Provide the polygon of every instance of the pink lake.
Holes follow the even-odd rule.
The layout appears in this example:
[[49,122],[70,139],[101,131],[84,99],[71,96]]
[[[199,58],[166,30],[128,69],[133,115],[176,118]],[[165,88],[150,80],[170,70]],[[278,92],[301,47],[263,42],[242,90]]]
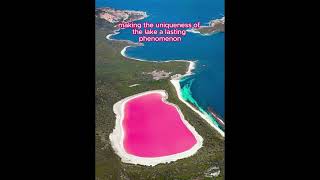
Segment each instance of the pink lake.
[[124,147],[127,153],[141,157],[158,157],[176,154],[188,150],[194,146],[197,142],[196,138],[188,128],[184,124],[176,107],[172,105],[167,104],[162,101],[162,95],[158,93],[151,93],[137,97],[126,102],[124,111],[125,113],[122,123],[124,130]]

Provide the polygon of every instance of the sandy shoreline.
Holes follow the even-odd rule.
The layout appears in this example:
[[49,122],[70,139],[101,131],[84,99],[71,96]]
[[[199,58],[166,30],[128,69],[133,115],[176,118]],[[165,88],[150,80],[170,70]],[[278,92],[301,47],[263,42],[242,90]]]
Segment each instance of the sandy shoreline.
[[172,83],[175,88],[176,89],[178,98],[190,108],[195,112],[198,114],[216,130],[218,131],[220,135],[224,137],[225,136],[224,133],[219,127],[215,126],[213,122],[212,122],[210,118],[203,114],[182,98],[181,94],[181,90],[180,83],[179,84],[180,79],[173,79],[169,81]]
[[131,85],[127,86],[129,87],[133,87],[141,85],[139,84],[133,84]]
[[119,31],[120,29],[116,30],[114,30],[113,33],[107,35],[106,38],[106,39],[110,40],[114,40],[116,39],[111,39],[111,36],[119,34]]
[[[137,58],[132,57],[128,56],[127,56],[125,52],[126,52],[127,48],[132,47],[133,46],[130,45],[126,46],[122,49],[120,53],[121,53],[121,55],[129,59],[133,59],[134,60],[147,62],[160,63],[173,62],[171,61],[185,62],[194,63],[194,61],[188,60],[170,60],[160,61],[152,60],[148,60]],[[134,45],[133,47],[135,47]]]
[[190,61],[189,67],[186,73],[178,78],[172,79],[169,81],[172,83],[176,90],[178,98],[190,108],[195,112],[198,114],[216,130],[218,131],[220,135],[224,137],[225,136],[224,132],[211,121],[211,119],[202,113],[197,109],[195,108],[189,103],[182,98],[181,93],[181,89],[179,81],[180,81],[182,77],[188,76],[192,74],[192,70],[195,69],[195,62]]
[[117,29],[115,30],[111,33],[106,36],[107,41],[108,40],[115,41],[126,42],[130,44],[130,46],[143,46],[143,43],[136,43],[129,40],[121,40],[113,39],[110,37],[118,34],[121,32],[118,32],[122,29]]
[[[165,90],[152,90],[127,97],[121,100],[114,104],[113,110],[116,115],[116,120],[115,127],[113,131],[109,136],[111,144],[117,155],[121,158],[122,162],[133,164],[137,164],[149,166],[154,166],[161,163],[167,163],[191,156],[195,154],[203,145],[203,139],[196,131],[194,127],[190,125],[183,115],[179,107],[176,105],[166,101],[168,95]],[[123,128],[122,123],[124,116],[124,111],[126,102],[131,101],[129,100],[151,93],[157,93],[161,94],[163,102],[170,105],[175,106],[182,120],[185,125],[192,133],[198,142],[194,146],[186,151],[179,153],[167,156],[147,158],[148,157],[140,157],[130,154],[126,152],[123,144],[124,140],[124,135],[125,133]]]
[[174,61],[186,62],[190,62],[190,63],[194,61],[188,60],[167,60],[163,61],[149,60],[142,59],[131,57],[127,55],[126,56],[126,52],[127,48],[132,47],[142,46],[145,44],[141,43],[136,43],[129,40],[122,40],[112,39],[111,36],[116,35],[120,33],[119,30],[121,29],[116,29],[118,30],[114,30],[113,33],[107,35],[106,38],[107,39],[113,41],[120,41],[127,42],[131,45],[126,46],[120,51],[121,55],[129,59],[140,61],[148,62],[161,63],[169,62]]

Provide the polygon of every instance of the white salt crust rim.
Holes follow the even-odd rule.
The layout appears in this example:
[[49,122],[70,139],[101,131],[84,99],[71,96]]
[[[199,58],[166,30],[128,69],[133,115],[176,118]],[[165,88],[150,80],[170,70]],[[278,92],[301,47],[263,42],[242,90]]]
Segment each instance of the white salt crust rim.
[[[167,163],[192,156],[203,146],[203,138],[196,132],[195,128],[188,123],[185,119],[179,107],[172,103],[167,102],[168,95],[165,90],[152,90],[127,97],[121,100],[114,104],[113,110],[116,115],[116,120],[115,127],[113,131],[109,136],[111,144],[116,154],[120,157],[122,162],[126,163],[143,165],[150,166],[154,166],[161,163]],[[141,157],[130,154],[126,152],[123,144],[124,140],[124,135],[125,133],[123,128],[122,123],[124,116],[124,108],[126,103],[132,99],[145,95],[149,94],[152,93],[159,93],[162,97],[162,101],[167,104],[174,106],[177,110],[180,116],[182,121],[185,125],[192,133],[196,139],[197,143],[189,149],[185,151],[175,154],[166,156],[156,157]]]

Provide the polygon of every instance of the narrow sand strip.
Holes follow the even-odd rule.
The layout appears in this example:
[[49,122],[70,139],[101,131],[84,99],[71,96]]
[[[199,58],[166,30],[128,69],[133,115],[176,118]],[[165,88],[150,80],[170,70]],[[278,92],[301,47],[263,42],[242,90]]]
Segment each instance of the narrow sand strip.
[[218,117],[215,118],[220,122],[220,123],[224,125],[225,124],[223,120]]
[[186,31],[191,33],[200,34],[202,34],[198,31],[193,30],[195,29],[187,29]]
[[118,34],[121,32],[118,32],[122,29],[117,29],[113,31],[113,33],[107,35],[106,38],[108,40],[112,41],[127,42],[129,44],[131,45],[129,46],[143,46],[143,43],[136,43],[129,40],[121,40],[113,39],[110,37]]
[[[149,166],[154,166],[161,163],[168,163],[180,159],[192,156],[202,147],[203,143],[203,138],[196,132],[195,128],[188,123],[185,119],[180,109],[177,105],[167,102],[168,94],[163,90],[152,90],[154,91],[149,91],[137,94],[123,99],[114,104],[113,110],[116,115],[116,120],[115,127],[113,131],[109,136],[111,144],[117,155],[119,155],[122,161],[126,163],[137,164]],[[128,154],[125,150],[123,142],[124,142],[124,129],[122,125],[122,122],[124,118],[125,106],[126,102],[127,102],[134,98],[145,95],[152,93],[157,93],[161,94],[163,102],[170,105],[175,106],[182,120],[185,125],[192,133],[198,142],[194,146],[186,151],[179,153],[167,156],[149,158],[145,157],[140,157],[130,154]]]
[[142,59],[131,57],[127,55],[126,55],[125,51],[126,53],[127,48],[131,47],[135,47],[136,46],[132,46],[128,45],[130,46],[125,46],[121,51],[121,55],[129,59],[131,59],[139,61],[148,62],[159,63],[163,63],[175,61],[180,62],[185,62],[194,63],[194,61],[188,60],[168,60],[164,61],[148,60]]
[[205,120],[215,129],[224,137],[225,136],[223,131],[212,122],[209,117],[208,117],[195,108],[190,104],[182,98],[181,94],[181,90],[180,83],[179,84],[180,79],[186,76],[188,76],[192,74],[192,71],[195,67],[195,62],[190,61],[189,67],[187,73],[182,76],[181,77],[170,80],[171,84],[172,83],[176,90],[178,98],[190,108],[198,114]]
[[112,39],[111,36],[116,35],[120,33],[119,30],[121,29],[118,29],[116,30],[112,33],[107,35],[106,38],[107,39],[113,41],[120,41],[127,42],[131,45],[126,46],[120,51],[121,55],[129,59],[131,59],[139,61],[149,62],[158,63],[162,63],[174,61],[188,62],[192,62],[194,61],[186,60],[169,60],[163,61],[149,60],[141,59],[128,56],[126,53],[127,48],[132,47],[142,46],[145,44],[141,43],[136,43],[129,40],[122,40]]
[[113,31],[113,33],[107,35],[106,38],[106,39],[110,40],[114,40],[116,39],[111,39],[111,36],[119,34],[119,32],[120,31],[117,30]]
[[139,85],[141,84],[134,84],[132,85],[128,86],[130,87],[134,87]]

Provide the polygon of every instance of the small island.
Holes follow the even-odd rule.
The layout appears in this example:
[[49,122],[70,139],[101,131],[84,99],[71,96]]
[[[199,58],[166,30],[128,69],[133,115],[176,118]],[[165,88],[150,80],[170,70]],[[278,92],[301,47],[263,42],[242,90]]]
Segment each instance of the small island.
[[224,27],[225,21],[225,17],[223,17],[219,19],[215,19],[210,21],[208,26],[201,26],[201,27],[196,29],[194,28],[190,30],[187,31],[189,32],[196,33],[200,33],[202,35],[211,35],[215,33],[222,32],[224,32],[225,26]]

